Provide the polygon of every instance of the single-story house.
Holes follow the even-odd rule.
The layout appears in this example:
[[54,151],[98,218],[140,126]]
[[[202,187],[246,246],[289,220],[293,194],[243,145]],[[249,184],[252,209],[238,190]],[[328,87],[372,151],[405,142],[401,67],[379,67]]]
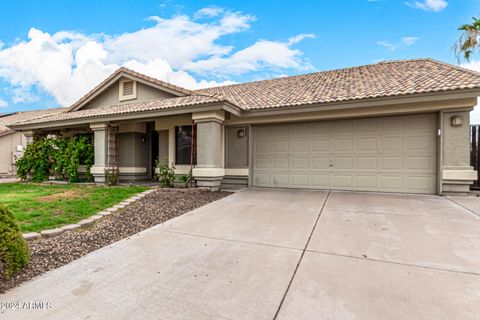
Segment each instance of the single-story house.
[[23,121],[54,114],[63,111],[61,108],[54,108],[50,109],[18,112],[0,115],[0,178],[11,178],[16,176],[16,170],[15,163],[17,159],[23,155],[24,147],[25,149],[27,139],[23,133],[19,131],[15,131],[7,127],[9,125],[16,122]]
[[127,69],[121,68],[63,112],[48,116],[16,122],[9,127],[21,131],[29,138],[35,131],[94,132],[95,163],[91,170],[96,182],[104,182],[106,169],[117,165],[122,180],[151,179],[154,173],[152,168],[156,159],[175,164],[177,174],[188,174],[193,159],[192,173],[198,186],[218,189],[223,183],[260,187],[301,188],[391,192],[429,194],[460,194],[468,192],[469,186],[476,178],[476,173],[470,165],[469,113],[477,103],[480,92],[480,74],[432,59],[417,59],[383,62],[369,65],[197,90],[189,90]]

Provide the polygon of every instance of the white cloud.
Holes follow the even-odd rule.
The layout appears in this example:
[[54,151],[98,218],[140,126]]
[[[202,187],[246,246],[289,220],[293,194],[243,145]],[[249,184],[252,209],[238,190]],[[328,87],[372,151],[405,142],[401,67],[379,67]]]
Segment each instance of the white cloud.
[[405,2],[405,4],[411,7],[416,9],[420,9],[426,11],[439,12],[445,9],[448,5],[447,1],[443,0],[423,0],[425,1]]
[[254,71],[261,69],[290,68],[305,70],[313,69],[310,65],[300,58],[301,54],[299,50],[293,49],[289,47],[289,42],[284,42],[263,40],[259,40],[254,44],[227,57],[214,57],[190,63],[184,66],[188,70],[204,75],[215,75],[220,76],[237,75]]
[[4,100],[0,99],[0,108],[3,108],[8,106],[8,103]]
[[288,39],[288,45],[292,45],[300,42],[304,40],[304,39],[311,38],[315,38],[315,35],[313,34],[301,34],[297,35]]
[[389,51],[394,51],[400,48],[403,48],[411,46],[415,44],[419,39],[418,37],[402,37],[399,42],[395,43],[393,43],[386,41],[378,41],[376,44],[385,48]]
[[194,14],[194,17],[197,19],[206,18],[210,18],[215,17],[219,15],[225,11],[223,10],[225,9],[213,6],[212,6],[210,7],[206,7],[199,10]]
[[149,17],[153,25],[139,30],[118,35],[88,34],[64,30],[51,34],[33,28],[29,31],[28,39],[15,42],[12,46],[0,47],[0,76],[11,85],[12,98],[13,103],[33,101],[39,98],[32,93],[33,85],[52,95],[61,105],[69,105],[83,95],[119,67],[123,65],[138,71],[187,88],[198,88],[233,83],[229,81],[218,82],[195,79],[192,74],[224,79],[251,72],[280,72],[287,68],[305,69],[310,67],[301,56],[302,52],[291,47],[306,38],[313,38],[312,34],[301,34],[284,41],[259,40],[250,46],[236,50],[232,47],[220,43],[222,37],[242,32],[250,28],[250,24],[255,18],[250,15],[210,7],[202,11],[203,16],[211,17],[207,22],[198,22],[185,15],[178,15],[167,19],[159,17]]

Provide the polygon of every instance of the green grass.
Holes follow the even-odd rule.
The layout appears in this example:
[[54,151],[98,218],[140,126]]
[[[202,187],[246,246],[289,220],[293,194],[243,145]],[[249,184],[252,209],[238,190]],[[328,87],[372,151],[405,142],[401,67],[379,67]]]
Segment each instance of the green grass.
[[57,227],[77,222],[85,218],[93,215],[100,211],[110,207],[134,195],[147,189],[146,187],[126,186],[104,187],[74,184],[64,185],[50,185],[27,183],[6,183],[0,185],[0,203],[7,205],[13,213],[21,228],[22,232],[33,232]]

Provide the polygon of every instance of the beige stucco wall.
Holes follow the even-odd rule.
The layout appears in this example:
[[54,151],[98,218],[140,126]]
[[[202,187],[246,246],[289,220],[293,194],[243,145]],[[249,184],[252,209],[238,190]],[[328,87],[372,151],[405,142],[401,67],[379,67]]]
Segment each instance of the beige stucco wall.
[[81,109],[91,109],[96,108],[100,106],[105,106],[117,104],[122,104],[145,100],[168,98],[174,97],[174,95],[139,82],[137,82],[137,98],[129,100],[121,101],[119,99],[119,82],[117,82],[111,86],[98,96],[96,97]]
[[22,145],[24,149],[26,145],[26,139],[24,135],[20,132],[15,132],[1,136],[0,137],[0,176],[11,177],[16,175],[14,163],[17,156],[18,158],[22,153],[17,152],[17,145]]

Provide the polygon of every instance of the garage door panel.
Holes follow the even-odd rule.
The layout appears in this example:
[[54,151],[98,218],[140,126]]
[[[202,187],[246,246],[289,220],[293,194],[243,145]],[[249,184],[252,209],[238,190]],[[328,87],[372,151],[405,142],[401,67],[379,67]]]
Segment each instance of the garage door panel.
[[278,141],[273,141],[271,144],[271,151],[274,153],[288,153],[289,151],[289,141],[287,140],[280,140]]
[[269,153],[270,153],[271,149],[271,143],[269,142],[265,142],[259,141],[255,143],[255,150],[256,154]]
[[434,159],[430,156],[409,156],[407,159],[407,164],[408,170],[422,170],[431,171],[435,170],[434,166],[436,165]]
[[356,187],[360,189],[377,189],[378,186],[377,181],[377,176],[375,175],[357,175],[356,180]]
[[272,173],[271,178],[272,176],[273,185],[275,186],[282,187],[286,187],[290,186],[289,181],[289,174],[287,173]]
[[375,137],[358,137],[360,138],[356,138],[355,145],[355,150],[358,152],[376,152],[377,150],[377,138]]
[[403,152],[404,148],[404,137],[402,136],[386,136],[380,138],[381,144],[380,142],[381,147],[380,152],[388,153],[389,152],[395,151],[399,152]]
[[295,153],[306,153],[310,152],[310,141],[308,140],[300,140],[296,139],[291,141],[290,142],[290,150]]
[[335,169],[353,169],[353,158],[351,157],[335,157],[333,163],[334,164],[333,167]]
[[400,175],[397,176],[393,175],[386,175],[380,177],[380,188],[381,188],[387,191],[399,191],[404,190],[404,177]]
[[380,165],[379,169],[382,170],[403,170],[404,168],[404,160],[403,156],[389,156],[391,157],[385,156],[381,156],[380,159]]
[[352,188],[353,186],[353,179],[352,175],[344,175],[338,174],[333,176],[333,186],[337,188]]
[[312,187],[317,188],[328,188],[331,186],[330,179],[330,175],[328,174],[312,174],[311,177],[311,182]]
[[356,169],[361,170],[375,170],[378,168],[377,163],[377,157],[373,156],[360,156],[356,158]]
[[334,148],[334,152],[349,152],[353,151],[353,138],[334,138],[334,144],[333,142]]
[[434,187],[432,180],[432,176],[410,176],[406,178],[407,180],[407,188],[411,190],[422,192],[426,192],[432,188]]
[[330,147],[331,141],[327,139],[313,139],[311,142],[311,150],[314,152],[330,152]]
[[272,160],[272,169],[289,169],[289,158],[287,157],[274,157]]
[[419,150],[428,152],[434,149],[435,140],[431,137],[423,135],[414,135],[416,136],[411,136],[407,137],[407,151],[415,150]]
[[253,128],[254,156],[253,181],[254,185],[305,188],[424,193],[435,194],[437,157],[436,152],[436,114],[348,120],[259,126]]
[[257,169],[271,169],[271,159],[267,157],[257,157],[254,161],[254,168]]
[[308,173],[303,173],[305,174],[292,174],[291,177],[291,185],[296,186],[294,187],[308,188],[310,187],[309,182],[309,177],[310,177]]
[[330,159],[325,157],[312,157],[311,159],[312,169],[329,169],[330,167]]

